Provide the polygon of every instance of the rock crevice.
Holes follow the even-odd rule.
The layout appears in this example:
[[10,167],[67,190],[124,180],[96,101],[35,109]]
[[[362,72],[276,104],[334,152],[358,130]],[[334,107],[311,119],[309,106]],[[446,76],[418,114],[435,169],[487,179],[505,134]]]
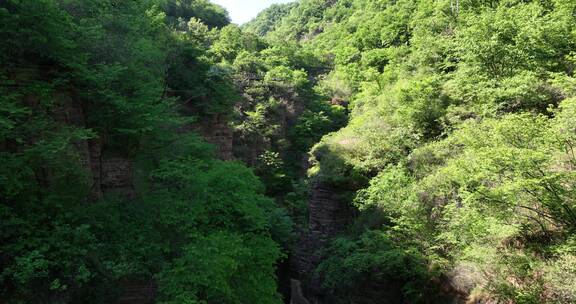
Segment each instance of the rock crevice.
[[326,296],[322,287],[321,278],[314,272],[321,262],[321,251],[328,246],[330,240],[340,233],[343,232],[350,223],[353,217],[353,210],[348,201],[345,194],[340,191],[333,186],[323,182],[315,182],[312,188],[309,200],[309,219],[308,228],[300,237],[292,258],[292,267],[295,274],[302,282],[304,291],[310,301],[317,303],[323,303],[320,299]]

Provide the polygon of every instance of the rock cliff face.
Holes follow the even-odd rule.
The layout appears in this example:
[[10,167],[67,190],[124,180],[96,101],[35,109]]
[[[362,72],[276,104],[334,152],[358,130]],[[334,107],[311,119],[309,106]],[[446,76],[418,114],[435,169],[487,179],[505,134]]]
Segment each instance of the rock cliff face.
[[[85,170],[90,188],[90,192],[89,201],[95,201],[102,198],[105,193],[114,192],[132,198],[136,197],[133,185],[133,162],[129,158],[116,155],[110,155],[103,153],[104,145],[104,138],[97,138],[89,140],[84,140],[73,143],[80,157],[80,164]],[[53,115],[56,120],[64,124],[81,128],[87,128],[85,112],[81,102],[74,99],[72,94],[63,94],[56,97],[58,101],[58,105],[55,109]]]
[[103,155],[103,145],[101,140],[96,139],[79,143],[78,147],[82,160],[82,164],[88,174],[89,181],[91,188],[89,200],[94,201],[100,199],[107,193],[113,193],[118,194],[127,198],[132,199],[136,197],[136,193],[134,188],[133,165],[133,161],[127,157],[108,155]]
[[[134,163],[132,159],[123,156],[106,153],[105,148],[105,141],[103,137],[79,141],[72,144],[79,155],[80,165],[84,168],[90,188],[90,192],[87,202],[94,202],[103,198],[106,193],[114,193],[133,200],[136,196],[134,186]],[[119,287],[119,297],[116,303],[125,304],[144,304],[153,303],[157,292],[157,287],[154,281],[147,280],[125,281]],[[83,128],[87,127],[84,110],[81,103],[73,100],[70,96],[64,94],[58,97],[59,102],[53,115],[56,120],[64,124]]]
[[301,282],[297,280],[293,279],[291,281],[291,299],[290,304],[310,304],[310,303],[304,296],[301,284]]
[[256,136],[234,136],[234,141],[233,145],[235,158],[236,157],[241,160],[247,165],[251,167],[257,166],[260,156],[266,151],[271,149],[271,144],[269,140],[263,137],[254,135]]
[[214,115],[213,117],[200,123],[196,129],[203,137],[206,141],[214,145],[215,144],[217,157],[223,160],[234,160],[233,150],[234,134],[232,127],[229,124],[227,117],[223,115]]
[[[107,151],[105,134],[100,137],[88,140],[77,141],[73,144],[80,157],[80,165],[84,168],[87,175],[87,181],[90,185],[90,193],[88,201],[96,201],[100,199],[107,193],[116,193],[133,200],[136,196],[134,185],[134,161],[128,157]],[[204,137],[206,141],[215,145],[217,157],[223,160],[234,160],[233,149],[234,134],[225,115],[215,115],[193,126],[185,127],[183,131],[194,130]],[[62,124],[82,128],[87,128],[85,110],[81,102],[77,100],[72,93],[63,92],[56,97],[57,105],[51,115]],[[30,96],[30,103],[35,103],[34,98]]]
[[156,293],[157,295],[158,289],[157,284],[153,281],[128,281],[120,283],[120,289],[123,291],[118,300],[116,304],[150,304],[155,303]]
[[309,217],[308,230],[302,234],[295,249],[292,259],[292,267],[298,278],[302,281],[304,290],[309,299],[313,303],[326,303],[327,296],[323,291],[321,287],[321,279],[313,273],[321,261],[320,251],[326,246],[331,239],[344,230],[353,218],[353,211],[349,204],[345,198],[345,194],[331,186],[322,182],[317,182],[313,185],[309,203]]
[[[310,212],[308,231],[302,234],[293,256],[291,268],[300,280],[292,280],[290,288],[292,303],[299,304],[320,303],[316,300],[323,295],[319,279],[312,275],[320,262],[319,250],[325,247],[329,240],[345,228],[352,216],[346,201],[341,196],[335,188],[323,183],[316,183],[313,187],[309,203]],[[130,199],[136,198],[137,194],[134,188],[134,161],[127,157],[110,153],[106,148],[106,137],[97,138],[75,142],[74,145],[80,157],[80,164],[85,170],[90,187],[90,195],[87,201],[93,202],[103,198],[105,194],[114,193]],[[227,117],[223,115],[214,116],[183,128],[182,132],[194,130],[208,142],[215,145],[217,157],[223,160],[240,159],[250,166],[254,166],[262,153],[272,148],[270,139],[259,136],[244,139],[234,133]],[[119,303],[152,303],[156,293],[156,287],[153,281],[131,281],[121,284]],[[59,96],[60,104],[54,114],[55,118],[65,124],[87,129],[85,110],[80,102],[75,101],[70,95]],[[279,136],[286,137],[287,131],[295,122],[302,109],[291,103],[285,103],[278,112]],[[307,301],[305,295],[310,295],[311,302]]]
[[136,194],[133,184],[134,181],[133,176],[133,161],[124,157],[102,157],[100,165],[100,181],[102,192],[114,192],[125,196],[129,198],[134,198]]

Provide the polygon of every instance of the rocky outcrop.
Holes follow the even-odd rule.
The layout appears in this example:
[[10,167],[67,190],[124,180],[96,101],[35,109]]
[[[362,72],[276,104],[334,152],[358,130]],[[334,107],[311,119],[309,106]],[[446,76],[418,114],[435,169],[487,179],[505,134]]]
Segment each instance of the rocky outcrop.
[[129,199],[136,198],[136,193],[134,187],[134,168],[133,161],[126,157],[115,155],[109,155],[103,154],[103,145],[101,139],[94,139],[82,142],[79,146],[78,149],[82,159],[82,164],[88,174],[88,181],[90,184],[90,201],[95,201],[102,198],[106,193],[113,193]]
[[219,159],[226,160],[234,160],[233,151],[234,133],[232,128],[229,124],[227,117],[224,115],[214,115],[213,117],[199,123],[196,129],[203,137],[206,141],[212,144],[216,147],[216,154]]
[[[129,198],[134,198],[135,194],[133,183],[133,163],[129,158],[116,155],[108,155],[103,153],[104,147],[104,141],[102,137],[86,140],[80,140],[73,143],[75,149],[79,156],[80,165],[86,173],[87,181],[90,186],[90,194],[88,198],[89,201],[96,201],[100,199],[107,193],[116,193]],[[81,128],[88,128],[86,123],[85,112],[82,103],[74,99],[72,94],[62,93],[54,97],[57,101],[52,114],[55,119],[65,125]]]
[[[292,260],[292,267],[298,278],[303,282],[305,291],[311,300],[319,297],[323,297],[324,293],[321,287],[321,279],[317,277],[314,273],[321,261],[320,251],[327,246],[330,240],[345,229],[351,221],[353,217],[353,210],[348,202],[344,193],[325,183],[321,182],[316,182],[312,188],[311,195],[309,201],[309,217],[308,230],[302,234],[296,247]],[[315,303],[322,303],[318,300],[314,300]]]
[[101,158],[100,169],[101,167],[100,176],[101,176],[100,180],[101,188],[103,193],[113,193],[121,195],[131,199],[135,197],[135,192],[133,184],[133,161],[127,158],[115,156],[117,157],[105,157]]
[[448,298],[452,299],[452,303],[459,304],[471,303],[478,304],[483,304],[496,303],[498,302],[484,296],[487,296],[481,293],[474,294],[473,291],[477,286],[485,286],[486,282],[481,269],[479,269],[470,263],[460,262],[450,271],[438,279],[436,283],[440,288],[440,292]]
[[[274,130],[273,134],[268,134],[264,135],[258,132],[236,131],[234,138],[234,154],[237,159],[241,160],[250,167],[257,167],[260,157],[267,151],[273,150],[279,152],[281,155],[286,152],[282,144],[288,137],[289,130],[296,124],[299,117],[304,110],[303,103],[289,98],[281,98],[278,105],[270,114],[268,118],[271,124],[269,127]],[[240,103],[237,107],[238,112],[247,112],[253,110],[245,104]]]
[[239,159],[243,161],[248,166],[253,168],[257,166],[261,155],[266,151],[271,149],[271,145],[270,141],[266,138],[255,135],[251,136],[234,136],[234,155]]
[[[179,103],[179,113],[184,117],[194,117],[194,122],[186,124],[178,128],[176,132],[183,134],[184,133],[193,132],[199,135],[207,142],[214,145],[215,147],[216,156],[222,160],[234,160],[233,150],[234,132],[230,124],[229,117],[226,113],[212,114],[202,113],[196,105],[189,100],[188,102]],[[209,99],[203,97],[201,102],[209,102]]]
[[117,304],[150,304],[155,303],[155,300],[158,288],[156,283],[153,281],[127,281],[121,283],[119,287],[121,294],[118,299]]
[[291,299],[290,304],[310,304],[310,302],[305,298],[300,281],[292,278],[291,283]]
[[82,159],[86,162],[82,165],[87,169],[86,171],[90,174],[89,178],[91,183],[90,188],[90,200],[95,201],[102,198],[103,196],[101,177],[102,165],[102,143],[100,139],[92,139],[94,140],[85,141],[86,146],[88,147],[80,149],[82,155]]

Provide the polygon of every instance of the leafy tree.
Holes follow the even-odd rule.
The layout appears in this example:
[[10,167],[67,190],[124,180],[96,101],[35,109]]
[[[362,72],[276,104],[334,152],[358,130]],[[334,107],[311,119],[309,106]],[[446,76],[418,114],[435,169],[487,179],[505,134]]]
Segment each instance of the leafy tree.
[[193,18],[199,19],[204,21],[204,23],[211,27],[224,27],[230,23],[230,19],[225,9],[217,5],[206,0],[162,0],[161,5],[165,12],[166,12],[167,20],[171,25],[178,29],[185,29],[188,22]]
[[[188,131],[192,115],[214,115],[229,112],[236,93],[228,69],[210,60],[208,51],[220,33],[207,27],[227,25],[227,16],[222,9],[204,1],[158,3],[147,1],[9,1],[0,3],[0,31],[5,39],[0,47],[0,106],[0,160],[7,162],[0,170],[0,301],[8,303],[92,303],[115,302],[122,291],[120,281],[157,279],[164,302],[187,301],[250,303],[264,299],[266,303],[278,303],[274,265],[282,256],[278,242],[286,243],[291,236],[291,221],[273,201],[263,195],[264,188],[251,171],[241,164],[215,161],[212,147]],[[127,196],[106,192],[102,198],[92,195],[98,163],[111,154],[132,161],[135,195]],[[203,276],[182,275],[181,267],[206,270]],[[183,18],[185,26],[169,27],[174,18]],[[200,264],[198,257],[227,263]],[[89,155],[93,146],[100,153],[94,160]],[[206,282],[219,277],[218,288]],[[228,254],[217,254],[218,250],[227,250]]]

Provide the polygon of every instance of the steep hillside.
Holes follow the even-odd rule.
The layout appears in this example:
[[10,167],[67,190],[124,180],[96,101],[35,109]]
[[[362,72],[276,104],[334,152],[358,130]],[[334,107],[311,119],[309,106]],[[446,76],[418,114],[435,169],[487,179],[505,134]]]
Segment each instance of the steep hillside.
[[[9,1],[0,2],[0,159],[3,164],[0,168],[0,303],[147,303],[154,300],[163,303],[281,303],[282,299],[277,290],[276,265],[281,259],[292,230],[292,222],[274,200],[265,196],[266,188],[252,170],[240,162],[222,161],[233,157],[224,144],[232,130],[229,124],[240,95],[233,78],[239,73],[226,59],[247,49],[257,52],[267,47],[255,38],[240,39],[238,28],[228,25],[228,16],[224,10],[206,1]],[[208,145],[199,135],[220,146]],[[305,83],[306,76],[293,77]]]
[[[330,189],[338,197],[317,206],[314,192],[310,203],[310,222],[295,267],[308,282],[310,296],[331,303],[400,303],[431,302],[434,297],[457,297],[463,300],[514,303],[570,303],[575,301],[576,253],[574,245],[575,213],[573,131],[574,118],[575,14],[576,4],[569,1],[339,1],[303,0],[271,28],[265,37],[273,43],[297,43],[322,60],[323,66],[333,70],[321,77],[317,89],[332,98],[350,103],[352,115],[348,126],[323,138],[311,151],[313,166],[309,172],[310,179],[321,192]],[[342,215],[354,217],[347,228],[332,225],[343,222]],[[357,214],[343,211],[349,208],[357,209]]]
[[561,0],[304,0],[271,7],[242,28],[230,23],[225,9],[205,0],[34,0],[0,0],[0,293],[0,303],[329,303],[576,303],[576,78],[576,2]]
[[303,179],[307,166],[306,152],[326,133],[337,130],[346,123],[346,108],[327,102],[327,97],[312,89],[316,79],[311,68],[316,59],[297,44],[271,44],[230,24],[226,10],[207,1],[140,0],[131,2],[42,0],[33,2],[12,0],[0,3],[0,32],[4,38],[0,48],[0,157],[5,165],[0,170],[0,302],[15,303],[256,303],[278,303],[287,300],[289,276],[277,270],[283,268],[296,238],[295,230],[303,227],[306,215],[307,187]]

